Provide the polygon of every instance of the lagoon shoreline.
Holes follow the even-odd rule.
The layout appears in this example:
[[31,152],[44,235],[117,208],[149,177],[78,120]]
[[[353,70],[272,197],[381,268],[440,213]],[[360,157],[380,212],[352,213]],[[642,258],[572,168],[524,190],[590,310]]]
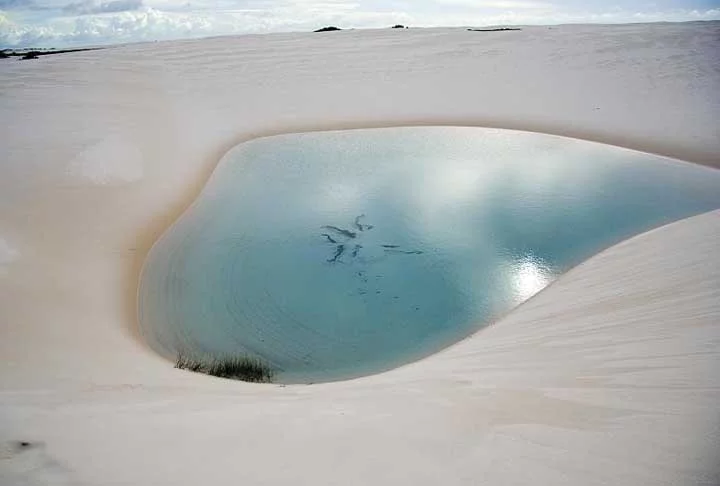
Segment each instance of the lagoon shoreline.
[[351,381],[308,386],[251,385],[182,372],[150,350],[140,337],[135,316],[138,275],[148,249],[194,199],[222,155],[236,143],[263,135],[322,129],[424,124],[514,128],[588,139],[716,167],[720,166],[719,22],[677,24],[529,27],[502,37],[480,35],[460,29],[420,29],[250,36],[135,45],[24,61],[0,60],[0,116],[8,123],[0,136],[0,347],[0,484],[198,484],[212,477],[217,483],[284,484],[294,480],[312,484],[527,484],[716,484],[720,474],[715,458],[720,442],[717,404],[720,399],[720,261],[717,255],[720,214],[716,211],[665,226],[612,247],[580,265],[495,324],[443,352],[390,372]]

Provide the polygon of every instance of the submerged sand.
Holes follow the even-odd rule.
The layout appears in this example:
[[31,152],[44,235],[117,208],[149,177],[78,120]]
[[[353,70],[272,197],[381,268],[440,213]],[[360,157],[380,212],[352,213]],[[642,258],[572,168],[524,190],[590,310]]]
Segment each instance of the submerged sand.
[[287,484],[479,484],[716,484],[720,478],[716,456],[720,446],[720,347],[720,211],[695,217],[632,239],[586,262],[492,327],[433,357],[385,374],[342,383],[307,386],[260,386],[220,380],[175,370],[138,339],[135,310],[138,271],[150,246],[195,196],[222,153],[240,141],[264,134],[331,128],[420,124],[450,124],[524,129],[585,138],[715,166],[720,166],[719,23],[656,25],[528,27],[518,32],[484,33],[455,29],[421,29],[251,36],[141,45],[46,57],[32,61],[0,60],[0,115],[6,123],[0,138],[0,311],[0,484]]

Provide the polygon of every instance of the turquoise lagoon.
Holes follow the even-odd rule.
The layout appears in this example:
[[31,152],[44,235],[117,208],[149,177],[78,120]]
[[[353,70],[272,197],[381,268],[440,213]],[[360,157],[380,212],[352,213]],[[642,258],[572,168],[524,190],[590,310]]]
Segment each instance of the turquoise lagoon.
[[548,285],[562,273],[612,244],[660,225],[720,207],[720,171],[616,147],[546,135],[491,129],[455,127],[409,127],[292,134],[259,139],[238,145],[223,158],[197,200],[154,246],[146,260],[139,287],[139,316],[142,332],[152,347],[171,359],[179,352],[200,356],[250,355],[262,358],[278,371],[276,381],[289,383],[340,380],[383,371],[427,356],[474,333]]

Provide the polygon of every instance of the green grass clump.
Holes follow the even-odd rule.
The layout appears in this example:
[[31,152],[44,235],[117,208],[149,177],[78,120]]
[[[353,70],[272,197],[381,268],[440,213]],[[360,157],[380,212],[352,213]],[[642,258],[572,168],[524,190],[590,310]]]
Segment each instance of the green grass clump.
[[175,368],[187,370],[224,378],[256,383],[268,383],[272,382],[275,372],[268,364],[258,358],[246,356],[234,356],[219,358],[213,358],[205,360],[193,358],[183,354],[179,353],[176,360]]

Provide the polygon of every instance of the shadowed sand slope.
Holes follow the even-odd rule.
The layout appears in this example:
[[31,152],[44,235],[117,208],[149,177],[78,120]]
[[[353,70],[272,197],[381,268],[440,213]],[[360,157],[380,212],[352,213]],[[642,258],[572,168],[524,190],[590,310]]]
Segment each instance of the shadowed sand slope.
[[0,61],[0,285],[0,484],[202,484],[210,478],[217,484],[500,484],[717,484],[720,294],[720,216],[716,211],[657,230],[594,257],[494,326],[438,355],[384,375],[333,385],[274,387],[227,382],[176,370],[141,343],[135,319],[138,270],[151,245],[193,199],[222,154],[234,144],[258,135],[325,128],[419,124],[487,125],[575,136],[718,166],[720,150],[716,121],[720,118],[718,23],[660,25],[531,27],[509,36],[483,36],[460,29],[345,31],[330,36],[287,34],[140,45],[41,58],[32,62]]

